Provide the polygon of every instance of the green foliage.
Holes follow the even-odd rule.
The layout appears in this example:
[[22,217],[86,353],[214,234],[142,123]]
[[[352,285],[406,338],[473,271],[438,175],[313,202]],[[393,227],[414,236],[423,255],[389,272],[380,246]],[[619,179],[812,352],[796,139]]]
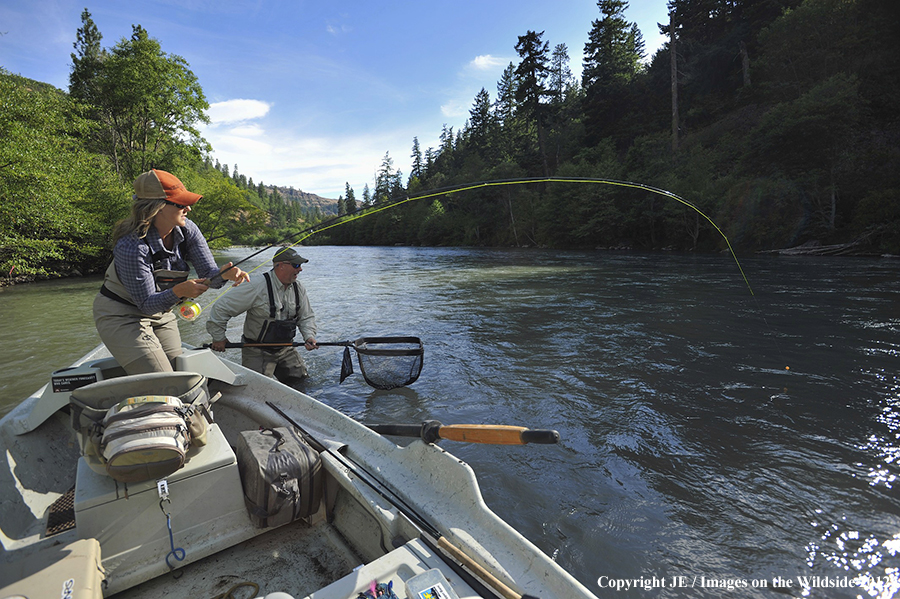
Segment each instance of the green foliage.
[[[520,60],[509,64],[498,82],[494,101],[484,88],[477,93],[464,128],[443,127],[437,147],[423,149],[413,137],[412,170],[406,184],[386,152],[371,188],[367,183],[359,196],[347,184],[340,205],[344,221],[310,238],[313,243],[613,247],[715,251],[725,249],[724,233],[738,252],[769,249],[816,239],[825,242],[865,241],[873,251],[900,252],[900,124],[895,111],[900,91],[900,63],[893,58],[900,33],[900,3],[878,0],[669,0],[675,35],[679,114],[677,151],[672,144],[671,43],[643,64],[643,40],[620,0],[600,0],[597,19],[587,25],[582,85],[572,80],[566,47],[558,43],[551,56],[542,32],[527,31],[514,46]],[[205,197],[191,214],[214,245],[273,243],[328,218],[293,201],[294,190],[256,183],[237,169],[202,159],[208,147],[195,128],[207,106],[199,83],[181,57],[169,55],[140,27],[110,50],[100,48],[101,35],[85,10],[75,45],[69,98],[50,86],[0,73],[0,269],[37,276],[97,270],[107,261],[106,239],[112,223],[127,212],[132,177],[152,166],[170,170]],[[542,183],[481,187],[435,195],[431,190],[473,187],[473,183],[541,177],[629,181],[670,191],[684,201],[625,185]]]
[[130,182],[139,174],[153,168],[173,171],[180,164],[197,160],[208,147],[195,125],[200,122],[209,122],[205,112],[208,106],[199,83],[183,58],[163,52],[158,41],[150,37],[141,26],[134,26],[131,39],[122,38],[108,53],[97,50],[100,37],[86,12],[76,45],[80,55],[73,54],[73,69],[70,91],[74,97],[86,103],[99,124],[92,138],[94,147],[109,157],[123,183]]
[[[69,96],[49,85],[14,76],[0,69],[0,272],[18,280],[92,273],[104,269],[110,260],[109,235],[114,223],[129,213],[132,178],[152,167],[172,171],[191,189],[205,195],[191,215],[215,247],[246,239],[267,227],[269,215],[261,205],[271,200],[259,196],[235,167],[233,180],[199,159],[206,146],[194,125],[207,119],[203,112],[207,107],[200,85],[181,57],[166,55],[139,25],[130,39],[122,39],[110,52],[100,48],[101,35],[85,10],[75,46]],[[298,220],[300,215],[282,206],[285,226]]]
[[105,265],[107,238],[110,224],[127,206],[128,196],[113,174],[105,158],[86,149],[81,137],[92,125],[80,117],[72,102],[59,90],[33,84],[28,80],[0,71],[0,269],[3,273],[28,277],[42,277],[79,272],[93,272]]
[[257,206],[251,201],[255,194],[247,189],[242,189],[231,179],[223,177],[214,169],[207,167],[200,169],[185,170],[177,174],[187,188],[201,194],[203,198],[193,208],[190,215],[191,220],[200,228],[211,247],[226,247],[241,239],[254,234],[265,227],[269,216],[266,211]]

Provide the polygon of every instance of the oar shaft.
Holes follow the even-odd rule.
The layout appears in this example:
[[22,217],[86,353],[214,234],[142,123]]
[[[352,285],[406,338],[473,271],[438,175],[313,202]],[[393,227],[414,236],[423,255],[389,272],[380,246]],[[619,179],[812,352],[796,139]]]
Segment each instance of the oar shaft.
[[438,545],[455,559],[471,570],[486,583],[492,587],[505,599],[521,599],[524,597],[504,583],[446,539],[447,538],[442,536],[437,539]]
[[367,424],[366,426],[372,430],[382,435],[409,437],[421,437],[423,426],[419,424]]

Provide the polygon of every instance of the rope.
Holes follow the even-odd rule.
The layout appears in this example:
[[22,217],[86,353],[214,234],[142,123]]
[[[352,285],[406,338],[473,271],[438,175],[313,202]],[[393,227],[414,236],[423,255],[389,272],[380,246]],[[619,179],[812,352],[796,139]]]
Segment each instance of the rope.
[[165,509],[162,504],[165,502],[171,502],[167,497],[160,500],[160,508],[166,517],[171,551],[166,555],[165,559],[166,563],[170,570],[174,570],[176,568],[169,561],[169,557],[173,557],[178,561],[183,561],[187,555],[183,548],[175,548],[174,543],[173,532],[171,524],[171,516]]
[[258,593],[259,589],[259,585],[253,582],[246,581],[237,584],[233,586],[225,593],[213,597],[213,599],[234,599],[233,593],[238,589],[245,586],[254,588],[250,596],[251,597],[255,597]]

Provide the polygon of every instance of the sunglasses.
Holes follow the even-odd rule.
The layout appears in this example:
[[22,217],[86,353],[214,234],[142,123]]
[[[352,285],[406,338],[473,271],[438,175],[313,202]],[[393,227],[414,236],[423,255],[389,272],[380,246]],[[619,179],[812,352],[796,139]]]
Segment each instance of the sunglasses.
[[302,267],[303,263],[291,263],[291,265],[294,269],[298,269]]
[[175,206],[176,208],[184,210],[184,209],[188,209],[191,207],[189,206],[182,205],[166,200],[164,200],[167,205]]

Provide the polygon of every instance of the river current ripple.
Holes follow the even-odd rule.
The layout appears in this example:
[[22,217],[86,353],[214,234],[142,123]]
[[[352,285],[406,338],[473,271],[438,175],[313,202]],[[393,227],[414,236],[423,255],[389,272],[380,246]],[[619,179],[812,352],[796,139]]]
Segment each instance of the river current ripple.
[[[750,257],[741,260],[750,288],[730,256],[435,248],[308,247],[299,251],[310,260],[301,275],[318,318],[320,342],[399,334],[422,337],[426,360],[420,379],[408,388],[377,392],[358,374],[339,385],[340,347],[304,353],[312,375],[305,391],[362,422],[493,423],[559,430],[559,446],[494,446],[441,443],[474,468],[487,504],[600,597],[720,597],[729,585],[741,596],[770,597],[780,579],[782,595],[820,597],[893,597],[900,588],[900,462],[900,260]],[[99,280],[79,279],[0,288],[0,349],[5,367],[0,380],[3,413],[44,383],[50,371],[68,365],[99,342],[89,312]],[[184,341],[197,345],[208,342],[202,314],[198,323],[181,324]],[[234,248],[220,254],[221,261],[249,256],[253,249]],[[239,340],[240,321],[230,327],[231,340]],[[628,590],[611,588],[618,581],[630,581]],[[199,301],[204,307],[216,297],[210,292]]]

